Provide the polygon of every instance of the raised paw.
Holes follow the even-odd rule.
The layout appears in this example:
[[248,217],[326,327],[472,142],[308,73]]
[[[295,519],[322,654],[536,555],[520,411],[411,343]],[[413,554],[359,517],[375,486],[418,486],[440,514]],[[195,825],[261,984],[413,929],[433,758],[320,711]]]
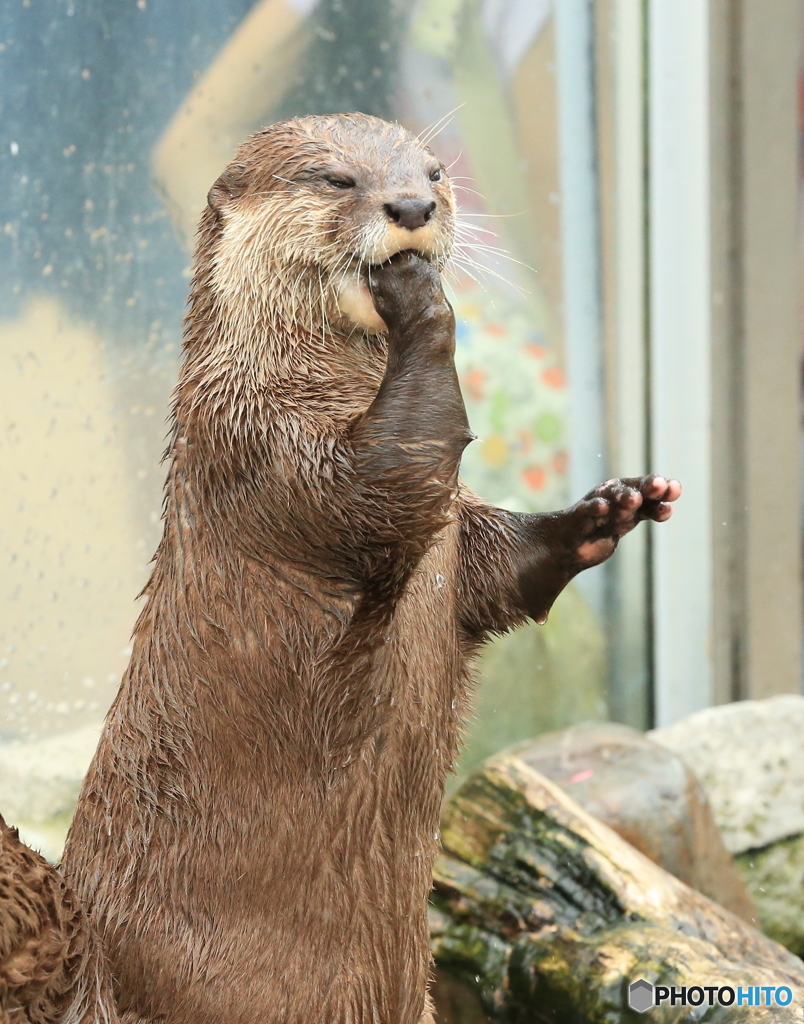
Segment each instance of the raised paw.
[[452,310],[444,294],[438,269],[426,259],[411,251],[405,251],[397,254],[382,265],[369,267],[367,271],[369,289],[377,311],[391,330],[410,326],[421,320],[438,321],[450,328],[453,323]]
[[642,519],[664,522],[672,515],[672,503],[681,495],[681,486],[678,481],[653,474],[642,478],[613,479],[599,485],[572,508],[571,516],[577,539],[575,551],[579,570],[599,564],[611,555],[621,537],[632,530]]

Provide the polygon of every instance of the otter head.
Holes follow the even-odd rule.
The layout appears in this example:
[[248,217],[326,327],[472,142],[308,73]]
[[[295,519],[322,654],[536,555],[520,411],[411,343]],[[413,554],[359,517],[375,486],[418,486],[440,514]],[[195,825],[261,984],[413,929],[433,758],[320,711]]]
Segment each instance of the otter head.
[[414,250],[441,266],[452,250],[455,201],[446,171],[430,149],[401,126],[359,113],[305,117],[274,124],[246,140],[207,197],[218,237],[213,260],[212,284],[224,302],[242,310],[243,304],[279,310],[299,324],[307,322],[333,326],[344,320],[350,330],[355,324],[371,333],[386,329],[373,304],[367,283],[370,266],[382,263],[401,250]]

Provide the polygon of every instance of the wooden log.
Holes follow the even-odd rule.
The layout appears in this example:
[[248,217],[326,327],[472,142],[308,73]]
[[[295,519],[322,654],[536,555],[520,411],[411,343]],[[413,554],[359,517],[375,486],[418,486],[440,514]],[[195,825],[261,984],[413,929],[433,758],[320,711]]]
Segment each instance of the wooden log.
[[789,1006],[714,1006],[706,1014],[706,1021],[804,1022],[804,963],[728,911],[664,871],[514,755],[502,755],[486,763],[470,777],[447,804],[442,823],[443,854],[436,863],[431,927],[433,951],[439,973],[435,988],[436,1005],[445,1024],[462,999],[467,1019],[521,1024],[548,1021],[563,1024],[598,1024],[644,1020],[674,1022],[701,1020],[703,1008],[664,1005],[645,1018],[628,1007],[628,985],[639,978],[666,986],[789,986],[794,996]]

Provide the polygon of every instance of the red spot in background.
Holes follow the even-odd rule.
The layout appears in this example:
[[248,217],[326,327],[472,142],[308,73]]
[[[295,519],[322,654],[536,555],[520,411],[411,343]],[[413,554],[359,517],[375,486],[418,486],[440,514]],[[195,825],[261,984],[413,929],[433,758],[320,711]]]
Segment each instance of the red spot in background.
[[558,474],[563,474],[566,472],[568,465],[568,453],[564,450],[560,450],[552,457],[552,469]]
[[569,783],[579,783],[587,780],[595,774],[594,770],[590,769],[585,769],[576,773],[569,779]]
[[546,351],[542,346],[535,343],[530,342],[525,344],[525,351],[534,358],[541,360],[545,357]]
[[475,282],[467,276],[462,275],[455,278],[452,283],[452,287],[459,292],[472,292],[475,287]]
[[544,487],[546,480],[546,474],[544,470],[541,466],[533,466],[523,471],[523,478],[528,486],[534,490],[539,490]]
[[506,336],[508,332],[506,328],[502,325],[489,323],[485,325],[486,332],[497,337],[502,337]]
[[561,388],[565,387],[565,378],[563,370],[559,367],[551,367],[544,371],[542,375],[543,381],[550,386],[556,388]]
[[485,375],[483,371],[478,369],[473,369],[465,373],[462,379],[469,395],[474,401],[481,401],[484,396]]
[[525,429],[521,429],[518,433],[520,443],[520,447],[523,454],[527,454],[532,445],[532,436],[529,431]]

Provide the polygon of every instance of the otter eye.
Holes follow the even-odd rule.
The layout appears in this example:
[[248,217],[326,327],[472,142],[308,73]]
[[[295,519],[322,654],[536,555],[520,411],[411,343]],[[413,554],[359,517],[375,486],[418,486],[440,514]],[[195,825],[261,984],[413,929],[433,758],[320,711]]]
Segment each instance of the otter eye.
[[324,178],[328,184],[335,188],[342,189],[348,189],[353,188],[357,185],[355,181],[352,177],[337,175],[325,175]]
[[434,182],[440,182],[443,178],[442,168],[438,167],[430,171],[429,175],[429,179]]

